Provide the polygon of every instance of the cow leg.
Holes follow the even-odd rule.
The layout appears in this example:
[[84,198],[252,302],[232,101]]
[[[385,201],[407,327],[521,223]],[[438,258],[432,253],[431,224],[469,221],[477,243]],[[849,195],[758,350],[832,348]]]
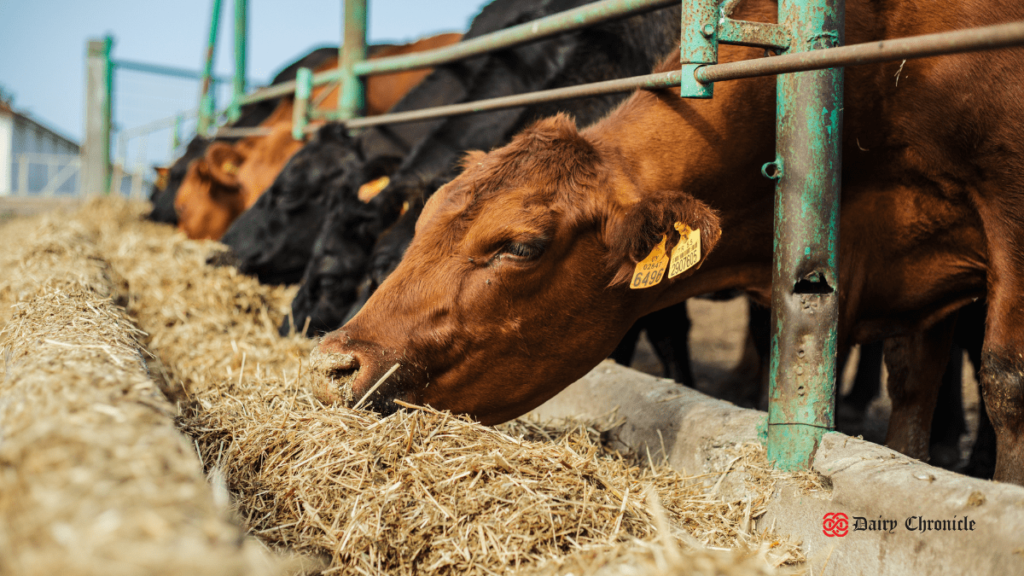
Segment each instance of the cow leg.
[[[881,371],[883,351],[883,341],[876,341],[861,345],[856,375],[850,392],[842,398],[843,410],[848,410],[855,414],[861,419],[874,399],[878,396],[881,386]],[[837,372],[842,375],[842,369]]]
[[[996,435],[986,408],[983,394],[979,389],[978,423],[976,437],[964,473],[973,477],[991,479],[995,473],[996,455]],[[956,328],[956,343],[965,350],[974,370],[977,381],[981,382],[980,371],[987,309],[983,299],[961,308]]]
[[1024,356],[1024,312],[1019,291],[1024,287],[1014,284],[1011,275],[1003,276],[997,271],[988,302],[989,307],[986,323],[986,329],[981,358],[981,380],[984,402],[997,437],[997,453],[994,480],[1024,485]]
[[748,322],[749,340],[748,349],[752,347],[756,354],[754,359],[757,363],[756,379],[751,383],[752,393],[756,394],[750,405],[766,409],[769,395],[769,376],[771,325],[771,311],[770,307],[761,306],[748,297],[748,310],[749,318]]
[[886,441],[887,446],[911,457],[923,460],[928,459],[930,430],[941,379],[948,362],[956,316],[955,313],[924,331],[911,335],[885,340],[884,357],[889,372],[888,387],[892,407]]
[[930,448],[931,464],[950,469],[958,464],[960,459],[960,438],[966,432],[962,396],[963,351],[955,343],[952,347],[948,364],[941,381],[930,436]]
[[644,328],[651,343],[664,368],[664,376],[686,386],[693,388],[695,384],[689,347],[689,335],[692,325],[684,301],[648,316]]

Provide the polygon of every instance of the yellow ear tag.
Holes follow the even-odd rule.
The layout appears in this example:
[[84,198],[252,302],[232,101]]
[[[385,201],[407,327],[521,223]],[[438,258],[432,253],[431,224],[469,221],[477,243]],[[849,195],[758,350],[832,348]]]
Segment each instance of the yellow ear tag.
[[680,240],[672,250],[671,261],[671,265],[669,269],[668,277],[672,278],[684,272],[692,267],[700,261],[701,252],[700,237],[700,229],[691,229],[688,225],[677,222],[673,225],[680,235]]
[[362,202],[367,203],[386,188],[390,182],[389,177],[383,176],[364,184],[358,189],[357,196]]
[[238,167],[234,164],[229,161],[223,164],[221,168],[226,174],[230,175],[234,175],[238,172]]
[[630,285],[631,289],[642,289],[651,287],[659,283],[662,279],[669,262],[669,258],[665,250],[667,236],[663,235],[662,239],[659,244],[655,246],[650,254],[643,260],[637,264]]

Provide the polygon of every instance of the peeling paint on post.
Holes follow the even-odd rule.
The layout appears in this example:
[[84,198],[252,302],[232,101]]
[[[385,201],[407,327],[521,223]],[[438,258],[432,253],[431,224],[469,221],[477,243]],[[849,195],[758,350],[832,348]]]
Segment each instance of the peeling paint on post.
[[[767,451],[769,460],[778,468],[788,470],[807,468],[823,435],[834,428],[834,398],[836,375],[838,300],[838,225],[840,190],[843,68],[779,75],[777,82],[777,137],[775,225],[772,305],[771,372]],[[843,44],[844,26],[844,0],[783,0],[779,5],[779,22],[792,36],[791,53],[831,48]]]
[[697,68],[709,64],[717,64],[718,54],[718,9],[716,0],[688,0],[683,3],[681,15],[681,34],[680,49],[681,75],[680,96],[686,98],[713,98],[713,83],[703,84],[697,81],[694,74]]

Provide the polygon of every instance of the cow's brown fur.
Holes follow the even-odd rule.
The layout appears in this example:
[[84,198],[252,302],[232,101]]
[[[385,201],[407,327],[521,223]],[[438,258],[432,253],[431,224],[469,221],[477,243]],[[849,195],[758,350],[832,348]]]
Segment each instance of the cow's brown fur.
[[[292,138],[293,98],[283,99],[261,126],[270,129],[269,135],[245,138],[234,144],[216,142],[210,145],[204,157],[193,162],[203,166],[187,175],[175,200],[175,207],[179,214],[179,228],[190,238],[220,239],[241,212],[251,207],[270,186],[288,161],[305,143]],[[411,71],[372,76],[366,82],[366,115],[377,115],[386,112],[429,73],[431,68]],[[404,45],[385,46],[371,54],[370,59],[424,51],[453,44],[461,38],[460,34],[439,34]],[[321,111],[336,109],[338,94],[337,83],[314,88],[310,101]],[[329,59],[313,71],[320,72],[337,68],[337,58]],[[213,180],[199,180],[200,174]]]
[[[473,414],[484,422],[499,422],[522,413],[549,398],[605,357],[634,319],[700,293],[743,287],[767,305],[771,285],[773,188],[757,168],[774,158],[774,78],[719,83],[712,101],[682,100],[672,91],[638,92],[606,119],[579,133],[564,117],[542,121],[500,150],[468,157],[465,172],[430,198],[404,260],[351,323],[324,338],[321,351],[348,355],[338,370],[362,369],[352,388],[360,397],[396,361],[403,366],[374,401],[386,410],[392,397]],[[1024,483],[1024,231],[1024,55],[1020,49],[908,61],[895,81],[899,63],[850,68],[846,77],[839,287],[839,348],[891,336],[895,407],[888,444],[913,455],[925,454],[937,377],[920,366],[945,363],[952,312],[978,296],[989,300],[983,371],[985,397],[1000,439],[996,478]],[[847,4],[847,44],[1024,19],[1024,7],[983,0],[934,2],[850,0]],[[703,267],[644,290],[631,290],[621,282],[664,234],[677,238],[670,225],[677,220],[702,230]],[[767,0],[747,0],[735,18],[774,22],[775,4]],[[542,256],[526,260],[503,253],[509,242],[547,246]],[[721,61],[760,57],[757,50],[722,46]],[[679,66],[673,54],[664,67]]]

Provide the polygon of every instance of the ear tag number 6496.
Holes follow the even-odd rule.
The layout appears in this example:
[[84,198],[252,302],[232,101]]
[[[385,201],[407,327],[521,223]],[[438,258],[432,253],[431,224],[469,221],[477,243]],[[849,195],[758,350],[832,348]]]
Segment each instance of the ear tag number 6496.
[[667,238],[664,234],[659,244],[655,246],[651,253],[643,260],[637,264],[630,285],[631,289],[642,289],[651,287],[659,283],[662,279],[669,262],[669,257],[665,249]]

